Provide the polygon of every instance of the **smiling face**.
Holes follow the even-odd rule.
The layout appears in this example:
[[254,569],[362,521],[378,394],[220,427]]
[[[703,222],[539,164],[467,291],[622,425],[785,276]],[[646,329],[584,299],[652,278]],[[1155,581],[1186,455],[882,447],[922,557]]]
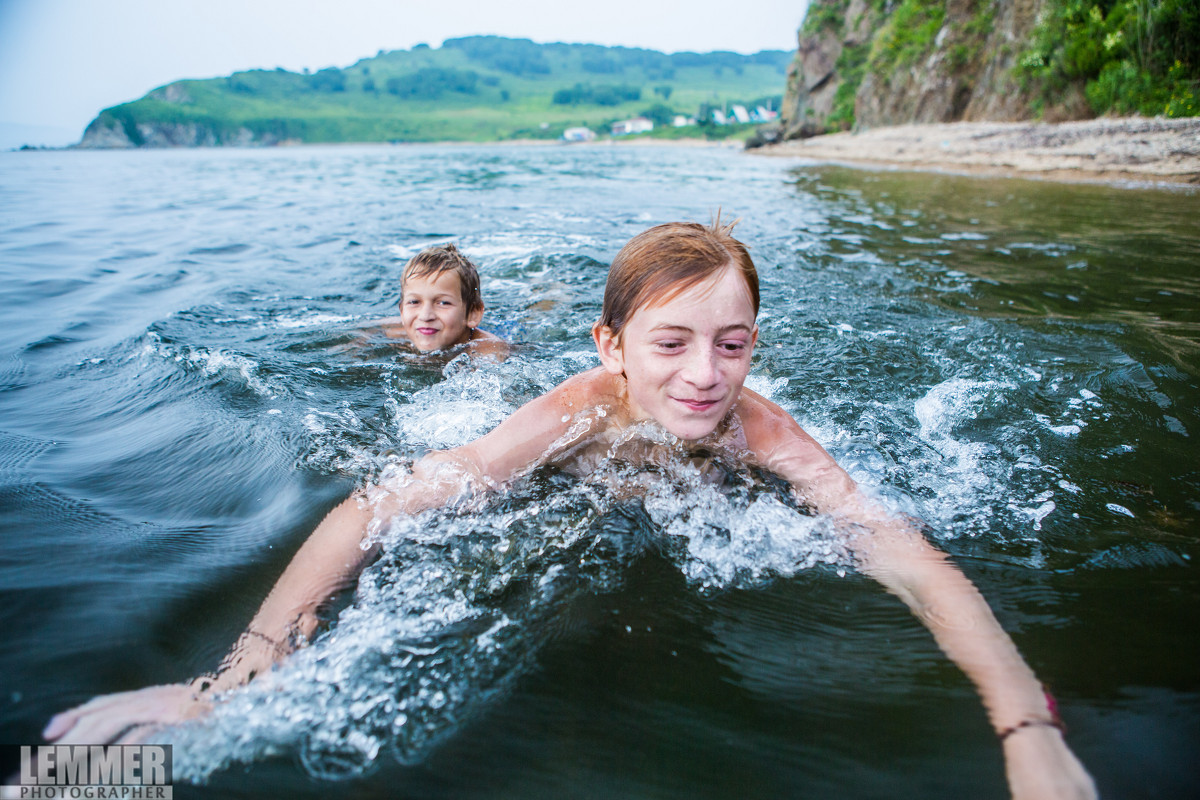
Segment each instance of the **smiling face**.
[[652,418],[677,437],[694,441],[713,432],[736,402],[749,369],[751,356],[757,337],[754,305],[744,276],[731,264],[707,279],[661,302],[652,302],[634,311],[618,338],[609,328],[598,324],[593,332],[602,363],[610,375],[625,375],[630,414],[636,419]]
[[472,328],[476,327],[482,319],[483,307],[468,311],[462,297],[459,276],[451,269],[436,273],[410,277],[405,281],[400,305],[401,319],[405,333],[417,349],[423,352],[446,349],[469,340]]

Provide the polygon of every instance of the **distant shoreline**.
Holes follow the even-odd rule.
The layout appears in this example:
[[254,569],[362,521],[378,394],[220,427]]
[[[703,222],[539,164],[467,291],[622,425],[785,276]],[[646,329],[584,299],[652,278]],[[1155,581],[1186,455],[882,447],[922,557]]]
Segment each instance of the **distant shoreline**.
[[598,139],[586,142],[567,142],[560,139],[509,139],[490,142],[458,141],[452,140],[436,142],[399,142],[393,146],[422,145],[459,146],[562,146],[574,148],[590,148],[616,146],[633,146],[654,147],[671,146],[743,149],[745,143],[740,139],[732,139],[712,140],[700,138],[687,138],[671,139],[642,136],[632,136],[614,139]]
[[[822,163],[985,176],[1031,178],[1056,181],[1132,185],[1162,184],[1200,188],[1200,118],[1173,119],[1130,117],[1050,124],[1026,122],[970,122],[901,126],[833,134],[763,146],[746,152],[750,154],[804,159]],[[299,146],[555,146],[579,148],[616,147],[676,147],[741,149],[742,140],[668,139],[640,136],[580,143],[543,139],[524,139],[477,142],[455,141],[398,143],[355,142],[294,145]],[[30,151],[79,149],[72,146],[62,148],[37,148]]]
[[1036,178],[1067,182],[1131,183],[1167,183],[1200,186],[1200,118],[1167,119],[1131,117],[1051,124],[1026,122],[1017,123],[973,122],[899,126],[827,135],[763,146],[749,152],[770,156],[793,157],[853,165],[880,166],[919,171],[944,171],[989,176]]
[[591,148],[615,146],[622,147],[662,147],[666,146],[741,149],[745,146],[741,138],[715,139],[711,140],[697,137],[673,139],[638,136],[631,136],[614,139],[599,139],[588,142],[567,142],[560,139],[506,139],[490,141],[443,140],[437,141],[359,142],[285,142],[269,145],[228,145],[211,147],[180,146],[176,147],[122,148],[81,147],[76,144],[60,146],[24,146],[10,148],[2,152],[124,152],[173,150],[230,149],[272,150],[299,147],[387,147],[428,146],[514,146]]

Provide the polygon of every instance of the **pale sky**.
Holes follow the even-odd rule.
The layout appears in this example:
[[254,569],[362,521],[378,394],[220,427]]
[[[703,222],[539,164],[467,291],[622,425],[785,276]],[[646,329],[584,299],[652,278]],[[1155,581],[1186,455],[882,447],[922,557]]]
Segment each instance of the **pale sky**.
[[544,42],[588,43],[648,48],[665,52],[729,50],[746,54],[766,49],[794,50],[807,0],[437,0],[0,0],[0,150],[25,144],[59,146],[78,142],[85,127],[103,108],[134,100],[152,89],[179,79],[216,77],[247,69],[280,67],[295,71],[348,66],[381,50],[409,49],[420,42],[437,48],[445,38],[491,34]]

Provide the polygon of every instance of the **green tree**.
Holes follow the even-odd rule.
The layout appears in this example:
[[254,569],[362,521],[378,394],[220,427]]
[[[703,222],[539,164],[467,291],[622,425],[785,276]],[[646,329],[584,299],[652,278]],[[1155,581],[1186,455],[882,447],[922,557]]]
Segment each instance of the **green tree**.
[[1179,116],[1200,115],[1200,2],[1196,0],[1052,0],[1021,58],[1016,72],[1026,89],[1035,93],[1043,107],[1054,105],[1071,89],[1082,89],[1095,114],[1110,113]]
[[660,103],[652,106],[640,112],[640,116],[644,117],[650,120],[657,126],[666,126],[672,123],[677,112],[665,105]]
[[329,67],[307,76],[308,86],[315,91],[328,92],[345,92],[346,84],[345,75],[340,69]]

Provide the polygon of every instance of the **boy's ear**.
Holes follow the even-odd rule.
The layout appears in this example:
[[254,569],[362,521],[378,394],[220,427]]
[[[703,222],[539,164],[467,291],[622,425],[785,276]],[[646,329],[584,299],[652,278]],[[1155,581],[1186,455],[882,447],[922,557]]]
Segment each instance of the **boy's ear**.
[[593,327],[592,332],[599,356],[603,366],[607,372],[613,375],[620,375],[624,374],[623,353],[619,341],[610,328],[597,322]]
[[469,328],[477,328],[482,320],[485,308],[482,302],[478,307],[469,312],[466,317],[466,323]]

